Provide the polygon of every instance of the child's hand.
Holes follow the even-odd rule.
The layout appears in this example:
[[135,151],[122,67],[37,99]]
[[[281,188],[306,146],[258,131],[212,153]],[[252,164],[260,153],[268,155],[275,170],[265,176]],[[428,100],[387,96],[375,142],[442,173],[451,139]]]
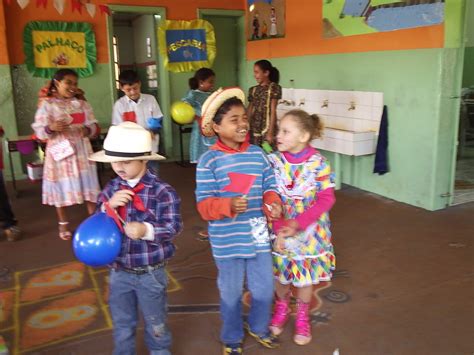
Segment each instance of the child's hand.
[[129,190],[120,190],[116,192],[115,192],[108,202],[110,207],[114,209],[120,206],[125,206],[128,202],[132,201],[133,197],[135,193],[133,191]]
[[145,234],[147,229],[145,224],[141,222],[130,222],[125,224],[124,229],[125,233],[130,239],[137,240],[141,239]]
[[278,202],[274,202],[269,206],[272,208],[269,208],[270,212],[270,219],[273,220],[279,219],[281,216],[283,211],[282,208],[281,204],[277,203]]
[[287,225],[283,227],[278,231],[278,237],[286,238],[288,237],[292,237],[296,234],[298,230],[297,227],[291,225]]
[[278,252],[279,253],[283,253],[285,249],[285,238],[278,235],[274,242],[273,247],[274,251]]
[[67,129],[69,125],[63,120],[57,120],[59,121],[54,121],[48,124],[48,126],[51,131],[58,132],[62,132]]
[[248,202],[247,203],[247,198],[243,197],[235,197],[231,199],[231,208],[232,212],[237,213],[237,214],[245,212],[247,210],[247,206]]

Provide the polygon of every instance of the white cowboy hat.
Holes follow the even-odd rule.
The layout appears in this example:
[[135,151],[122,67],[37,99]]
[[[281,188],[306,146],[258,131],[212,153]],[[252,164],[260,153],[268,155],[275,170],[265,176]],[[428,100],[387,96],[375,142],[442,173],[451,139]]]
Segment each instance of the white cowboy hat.
[[201,126],[201,131],[204,136],[210,137],[216,135],[212,127],[214,117],[216,113],[225,101],[233,97],[236,97],[245,103],[245,94],[240,87],[229,87],[227,88],[220,88],[213,93],[207,98],[202,107]]
[[163,160],[167,158],[152,152],[152,141],[150,132],[139,125],[129,121],[110,127],[103,145],[104,150],[94,153],[89,156],[89,160],[108,163],[121,161],[136,160]]

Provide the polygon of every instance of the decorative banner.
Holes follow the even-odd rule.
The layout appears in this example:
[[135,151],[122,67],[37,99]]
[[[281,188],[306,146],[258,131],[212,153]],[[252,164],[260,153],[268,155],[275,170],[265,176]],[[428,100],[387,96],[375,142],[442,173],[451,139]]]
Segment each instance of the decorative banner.
[[53,4],[55,9],[57,10],[59,14],[63,14],[65,5],[65,0],[53,0]]
[[29,0],[17,0],[18,5],[19,5],[22,10],[26,8],[26,7],[29,3]]
[[193,71],[203,67],[212,67],[216,54],[216,45],[213,25],[208,22],[203,20],[183,21],[173,21],[167,20],[158,29],[158,35],[160,48],[160,52],[164,60],[164,64],[167,69],[173,72],[184,72]]
[[92,18],[95,16],[96,10],[96,5],[91,3],[86,3],[85,6],[88,13]]
[[42,22],[34,21],[28,23],[25,27],[23,34],[27,68],[34,76],[38,77],[51,78],[56,71],[61,68],[70,68],[76,70],[80,77],[86,77],[93,74],[96,61],[96,53],[95,36],[90,23],[69,22]]
[[81,0],[71,0],[71,5],[72,11],[73,13],[76,9],[79,13],[80,14],[82,14],[82,5]]
[[106,5],[99,5],[99,9],[101,13],[102,14],[106,14],[110,16],[111,14],[110,8]]
[[248,40],[250,41],[263,39],[280,38],[285,36],[285,0],[247,0],[248,10]]
[[37,8],[41,6],[45,9],[46,9],[47,5],[47,0],[36,0],[36,6]]

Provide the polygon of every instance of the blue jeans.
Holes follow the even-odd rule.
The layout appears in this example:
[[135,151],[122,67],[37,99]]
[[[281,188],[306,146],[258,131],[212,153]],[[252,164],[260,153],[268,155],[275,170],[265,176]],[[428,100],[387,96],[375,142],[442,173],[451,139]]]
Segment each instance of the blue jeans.
[[259,253],[255,258],[243,259],[216,260],[216,265],[218,269],[218,286],[220,294],[220,311],[222,322],[221,337],[221,341],[226,344],[240,343],[244,339],[242,309],[242,299],[245,275],[247,279],[247,287],[252,296],[250,311],[248,317],[248,323],[252,332],[260,336],[268,334],[274,290],[274,283],[272,271],[272,256],[270,252],[267,253]]
[[114,269],[110,270],[110,293],[109,302],[114,328],[114,355],[129,355],[136,354],[135,341],[135,332],[138,319],[137,315],[139,306],[145,322],[145,342],[152,355],[167,355],[171,354],[169,350],[171,343],[171,335],[166,325],[167,307],[167,275],[164,267],[141,275],[137,275]]

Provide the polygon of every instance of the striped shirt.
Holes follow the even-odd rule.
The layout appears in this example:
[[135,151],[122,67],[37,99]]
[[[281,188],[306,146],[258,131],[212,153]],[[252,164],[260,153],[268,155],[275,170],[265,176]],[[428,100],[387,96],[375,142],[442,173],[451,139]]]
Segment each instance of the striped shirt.
[[234,217],[225,217],[221,219],[209,221],[209,232],[213,255],[215,259],[249,258],[255,257],[257,253],[271,251],[269,237],[258,238],[264,234],[268,235],[268,229],[263,211],[263,194],[270,191],[277,192],[274,174],[264,152],[257,146],[249,145],[248,149],[242,152],[231,153],[220,150],[216,144],[200,158],[197,168],[197,180],[196,197],[198,203],[209,198],[222,197],[227,198],[241,196],[242,194],[224,191],[223,188],[230,183],[228,172],[255,175],[255,180],[250,191],[247,195],[248,205],[246,212],[239,214]]
[[[130,268],[156,264],[172,257],[175,251],[173,240],[182,230],[182,222],[180,212],[180,199],[175,190],[169,185],[161,180],[153,174],[147,171],[139,182],[145,186],[138,194],[142,201],[146,209],[143,213],[134,207],[130,201],[126,206],[126,222],[149,222],[154,228],[154,240],[150,241],[146,240],[136,240],[123,236],[121,251],[115,262],[122,266]],[[122,186],[129,188],[126,180],[117,177],[110,181],[98,197],[98,208],[100,209],[102,204],[108,201],[114,193],[120,190]]]

